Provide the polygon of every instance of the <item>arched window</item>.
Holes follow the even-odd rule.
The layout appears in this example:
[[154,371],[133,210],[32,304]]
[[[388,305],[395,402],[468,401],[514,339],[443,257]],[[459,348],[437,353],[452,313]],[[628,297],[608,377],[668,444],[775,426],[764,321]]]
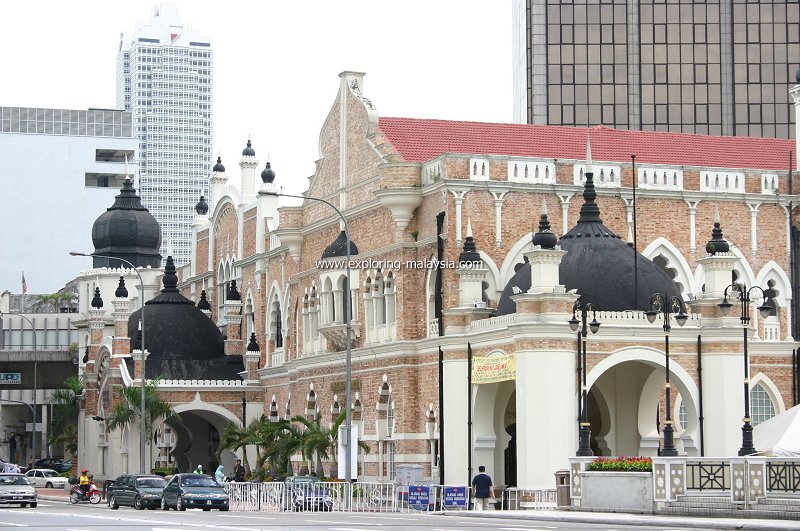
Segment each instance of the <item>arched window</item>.
[[751,399],[751,415],[753,427],[775,416],[775,408],[771,397],[761,383],[758,383],[750,389]]

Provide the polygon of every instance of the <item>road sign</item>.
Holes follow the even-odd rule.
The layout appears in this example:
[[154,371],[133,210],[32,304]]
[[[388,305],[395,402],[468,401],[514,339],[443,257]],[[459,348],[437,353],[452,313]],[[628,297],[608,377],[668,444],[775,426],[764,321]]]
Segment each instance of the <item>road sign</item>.
[[408,504],[413,507],[427,507],[430,503],[430,490],[429,486],[421,485],[408,486]]
[[2,372],[4,373],[0,373],[0,385],[13,384],[21,384],[21,373]]
[[446,507],[467,507],[467,487],[462,486],[460,487],[443,487],[443,505]]

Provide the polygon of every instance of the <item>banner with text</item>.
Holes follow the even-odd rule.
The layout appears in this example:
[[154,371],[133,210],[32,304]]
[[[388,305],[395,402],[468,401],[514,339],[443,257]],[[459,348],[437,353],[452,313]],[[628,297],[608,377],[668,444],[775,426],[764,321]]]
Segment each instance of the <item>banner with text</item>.
[[516,363],[515,354],[508,354],[508,355],[485,357],[474,357],[472,369],[472,384],[480,384],[493,383],[516,379]]

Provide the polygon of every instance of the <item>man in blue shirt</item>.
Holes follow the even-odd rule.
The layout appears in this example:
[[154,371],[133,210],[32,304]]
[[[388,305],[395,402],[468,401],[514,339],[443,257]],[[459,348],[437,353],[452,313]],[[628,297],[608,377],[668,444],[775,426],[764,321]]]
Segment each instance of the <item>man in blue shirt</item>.
[[485,510],[489,508],[490,498],[494,498],[495,496],[492,479],[489,475],[485,473],[485,466],[481,465],[479,468],[479,474],[474,477],[472,481],[472,485],[474,490],[474,510]]

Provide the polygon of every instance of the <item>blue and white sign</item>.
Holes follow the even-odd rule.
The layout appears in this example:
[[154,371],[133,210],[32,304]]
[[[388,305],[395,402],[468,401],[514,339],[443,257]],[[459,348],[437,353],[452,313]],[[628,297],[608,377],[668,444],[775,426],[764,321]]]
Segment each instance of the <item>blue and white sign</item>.
[[0,385],[9,384],[21,384],[21,373],[14,373],[2,372],[0,375]]
[[467,496],[467,487],[463,486],[458,487],[443,487],[443,503],[444,507],[466,507],[468,499]]
[[429,486],[423,485],[413,485],[408,487],[408,505],[416,507],[427,507],[430,503],[430,490]]

